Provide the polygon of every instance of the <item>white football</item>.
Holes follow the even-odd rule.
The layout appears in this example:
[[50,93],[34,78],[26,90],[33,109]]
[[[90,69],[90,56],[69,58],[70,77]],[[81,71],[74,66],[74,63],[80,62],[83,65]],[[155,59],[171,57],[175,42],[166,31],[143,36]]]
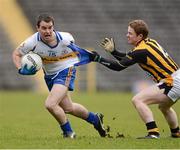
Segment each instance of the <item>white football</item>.
[[33,66],[37,67],[36,68],[36,71],[39,71],[41,69],[42,65],[42,61],[41,57],[37,54],[33,53],[29,53],[25,55],[24,55],[21,60],[21,67],[24,67],[27,63],[27,68],[29,69]]

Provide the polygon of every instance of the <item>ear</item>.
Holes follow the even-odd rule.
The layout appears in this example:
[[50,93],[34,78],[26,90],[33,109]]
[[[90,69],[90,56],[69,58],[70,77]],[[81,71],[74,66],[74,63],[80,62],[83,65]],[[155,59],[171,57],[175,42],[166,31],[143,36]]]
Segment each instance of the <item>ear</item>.
[[139,34],[138,37],[142,39],[143,39],[143,34]]
[[38,31],[39,28],[36,24],[36,28]]

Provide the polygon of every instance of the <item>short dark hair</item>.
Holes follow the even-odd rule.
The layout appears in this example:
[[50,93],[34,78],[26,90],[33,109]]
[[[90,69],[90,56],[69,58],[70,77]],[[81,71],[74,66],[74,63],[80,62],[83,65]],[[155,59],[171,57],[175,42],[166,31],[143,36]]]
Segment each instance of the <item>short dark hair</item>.
[[145,21],[141,20],[134,20],[130,22],[129,25],[132,29],[133,28],[137,35],[142,34],[143,35],[143,39],[146,39],[149,33],[149,30],[147,24],[146,25]]
[[52,21],[52,22],[54,26],[54,18],[48,14],[47,13],[41,14],[37,17],[36,25],[39,27],[42,20],[43,21],[47,22],[47,23]]

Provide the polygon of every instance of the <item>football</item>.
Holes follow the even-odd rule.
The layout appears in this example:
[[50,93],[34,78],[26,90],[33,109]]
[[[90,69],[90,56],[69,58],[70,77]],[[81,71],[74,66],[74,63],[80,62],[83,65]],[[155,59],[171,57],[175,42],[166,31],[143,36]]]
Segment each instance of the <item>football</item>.
[[37,54],[33,53],[29,53],[25,55],[24,55],[21,60],[21,67],[24,67],[27,63],[27,67],[28,69],[31,68],[33,66],[37,67],[36,68],[36,71],[39,71],[41,69],[42,65],[42,61],[41,57]]

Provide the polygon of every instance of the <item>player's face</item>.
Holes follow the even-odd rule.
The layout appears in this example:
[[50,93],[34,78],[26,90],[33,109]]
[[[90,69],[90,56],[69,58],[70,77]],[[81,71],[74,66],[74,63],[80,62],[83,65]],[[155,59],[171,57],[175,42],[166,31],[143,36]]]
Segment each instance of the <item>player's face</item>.
[[129,25],[128,28],[128,32],[126,36],[127,36],[128,43],[135,46],[139,43],[139,41],[143,40],[142,39],[142,35],[140,34],[141,35],[137,35],[133,28],[132,29]]
[[41,37],[43,41],[47,42],[47,43],[52,41],[54,37],[53,31],[54,31],[53,21],[52,23],[51,21],[47,23],[48,22],[42,21],[41,20],[39,27],[37,27],[38,32],[39,32]]

